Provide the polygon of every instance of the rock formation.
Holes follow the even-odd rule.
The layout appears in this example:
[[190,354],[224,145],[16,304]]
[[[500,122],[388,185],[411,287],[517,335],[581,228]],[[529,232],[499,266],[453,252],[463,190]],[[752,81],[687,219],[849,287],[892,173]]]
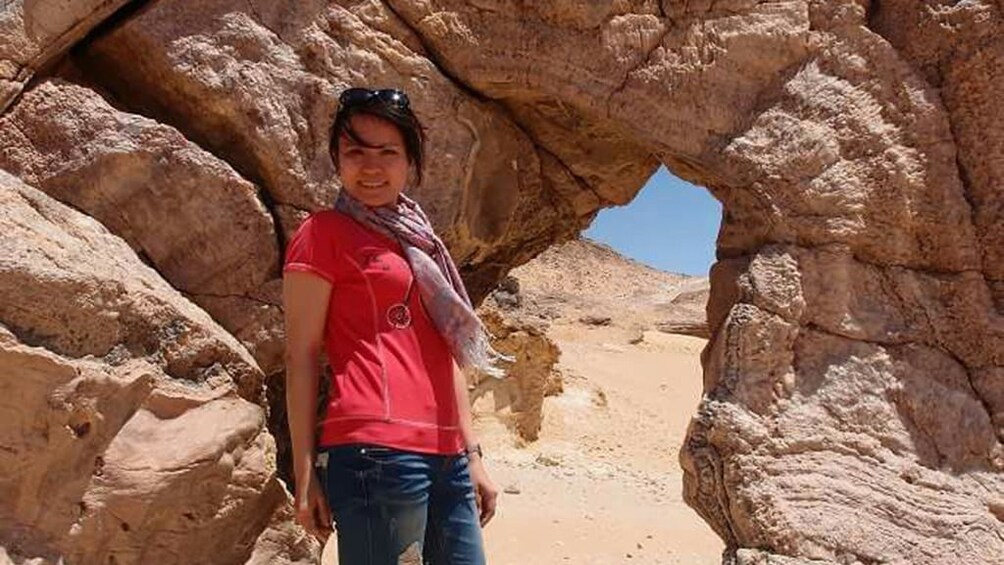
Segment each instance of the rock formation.
[[707,339],[711,335],[708,327],[706,310],[709,296],[709,280],[702,278],[686,285],[663,309],[664,313],[655,327],[663,332],[690,335]]
[[514,362],[507,368],[507,379],[501,380],[484,376],[472,383],[473,389],[470,394],[472,403],[485,393],[491,391],[495,411],[507,411],[511,418],[512,427],[522,440],[533,441],[538,439],[542,422],[542,413],[544,397],[560,392],[562,385],[561,376],[556,367],[560,354],[559,347],[546,335],[544,326],[539,320],[529,319],[516,312],[508,311],[487,302],[477,311],[494,339],[494,346],[501,352],[514,358]]
[[0,3],[0,71],[0,114],[10,106],[36,73],[50,67],[75,44],[123,5],[127,4],[129,0],[87,0],[72,2],[64,2],[56,0],[24,1],[7,1]]
[[0,411],[5,415],[0,437],[1,494],[0,529],[4,547],[16,558],[65,559],[72,563],[233,562],[259,555],[258,562],[302,561],[317,551],[316,544],[288,526],[288,495],[275,477],[274,444],[264,425],[262,374],[251,357],[234,338],[139,260],[132,248],[95,221],[0,171],[0,226],[4,234],[0,289],[0,362],[6,377],[0,384]]
[[260,562],[308,559],[315,550],[289,522],[286,495],[275,478],[262,383],[282,374],[278,266],[287,236],[307,213],[328,206],[338,189],[328,155],[328,127],[339,89],[349,85],[403,86],[430,132],[428,181],[413,190],[444,234],[475,296],[482,298],[506,271],[581,230],[601,207],[628,202],[658,164],[712,192],[725,206],[707,311],[711,338],[705,353],[705,392],[682,456],[687,499],[729,544],[725,560],[737,563],[997,563],[1004,550],[1004,122],[995,106],[1004,84],[1004,27],[1000,2],[677,0],[602,1],[426,0],[65,2],[12,0],[0,4],[0,167],[18,177],[0,176],[0,366],[5,374],[0,440],[0,545],[17,558],[65,556],[70,562]]
[[0,119],[0,142],[7,150],[0,154],[0,167],[38,188],[93,217],[129,243],[131,247],[177,289],[193,299],[249,347],[263,370],[271,373],[282,369],[281,316],[278,306],[279,252],[273,220],[257,194],[257,187],[239,176],[230,166],[184,138],[177,130],[144,117],[118,111],[92,90],[58,81],[45,81],[23,95],[19,103]]

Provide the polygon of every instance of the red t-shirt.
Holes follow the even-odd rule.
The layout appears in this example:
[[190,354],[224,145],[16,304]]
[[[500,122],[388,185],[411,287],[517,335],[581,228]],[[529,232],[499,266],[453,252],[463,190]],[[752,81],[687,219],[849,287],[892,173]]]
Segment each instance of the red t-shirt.
[[336,210],[315,213],[305,220],[288,245],[284,271],[306,271],[324,278],[332,284],[325,328],[324,347],[333,373],[325,419],[321,422],[318,443],[321,447],[353,443],[369,443],[424,453],[455,454],[464,450],[453,380],[453,360],[448,346],[425,312],[416,281],[407,303],[412,318],[409,326],[402,329],[389,324],[387,310],[404,300],[414,276],[397,242],[366,227]]

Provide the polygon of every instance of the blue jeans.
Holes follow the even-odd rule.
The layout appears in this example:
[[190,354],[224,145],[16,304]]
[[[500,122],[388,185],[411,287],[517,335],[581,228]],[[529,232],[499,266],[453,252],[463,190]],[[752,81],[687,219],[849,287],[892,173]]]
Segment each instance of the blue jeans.
[[485,565],[485,558],[478,513],[466,455],[449,456],[423,454],[370,445],[348,445],[327,448],[327,467],[323,479],[326,495],[334,517],[340,565],[396,565],[400,563],[435,565]]

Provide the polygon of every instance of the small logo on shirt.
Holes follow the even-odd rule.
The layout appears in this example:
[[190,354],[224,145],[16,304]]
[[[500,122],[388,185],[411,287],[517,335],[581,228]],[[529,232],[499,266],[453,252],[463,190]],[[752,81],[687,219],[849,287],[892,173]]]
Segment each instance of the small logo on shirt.
[[360,252],[361,266],[365,269],[374,269],[386,272],[390,271],[391,267],[385,257],[387,251],[380,249],[362,249]]

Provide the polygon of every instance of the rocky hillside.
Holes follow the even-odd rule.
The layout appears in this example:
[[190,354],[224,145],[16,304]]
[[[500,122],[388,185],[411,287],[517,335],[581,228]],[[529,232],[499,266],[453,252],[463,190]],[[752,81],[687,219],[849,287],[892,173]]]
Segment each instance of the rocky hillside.
[[[553,246],[530,262],[513,270],[490,298],[501,306],[517,306],[527,315],[548,320],[577,320],[585,324],[611,324],[636,330],[659,329],[707,337],[707,327],[704,313],[709,291],[707,278],[663,272],[623,256],[608,246],[583,238]],[[518,301],[511,298],[518,291]]]

